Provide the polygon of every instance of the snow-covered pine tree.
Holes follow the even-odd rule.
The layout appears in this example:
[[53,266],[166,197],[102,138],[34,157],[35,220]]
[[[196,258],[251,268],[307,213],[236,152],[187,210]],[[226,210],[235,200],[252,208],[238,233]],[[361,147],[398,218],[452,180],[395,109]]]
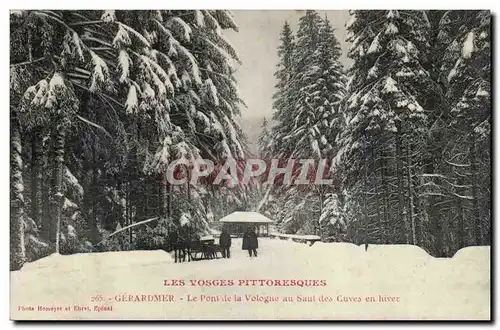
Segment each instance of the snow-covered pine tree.
[[[168,119],[173,127],[174,136],[170,133],[165,135],[153,159],[157,172],[159,163],[164,166],[174,159],[174,154],[165,148],[174,148],[181,143],[191,156],[191,161],[198,157],[207,158],[217,163],[228,158],[238,159],[243,157],[246,150],[246,141],[241,129],[235,120],[243,103],[238,93],[231,61],[239,61],[235,51],[222,34],[223,29],[237,29],[230,12],[224,11],[168,11],[172,18],[166,19],[165,29],[172,29],[171,35],[178,36],[179,42],[173,42],[177,44],[182,43],[185,47],[178,52],[171,53],[180,82],[172,99]],[[168,186],[162,178],[162,205],[168,205],[162,209],[168,210],[175,194],[181,192]],[[197,196],[201,199],[210,198],[208,194],[201,193],[199,187],[186,184],[184,193],[188,200]],[[190,216],[191,221],[198,221],[199,217]],[[189,62],[179,62],[184,59],[189,59]],[[185,202],[179,205],[189,206]],[[168,194],[165,189],[171,189]],[[166,214],[173,214],[170,210]]]
[[355,61],[349,72],[351,76],[348,89],[348,96],[345,107],[347,124],[339,140],[341,147],[336,160],[338,165],[344,169],[347,179],[344,184],[351,190],[349,194],[361,199],[366,211],[360,225],[365,232],[372,226],[377,232],[375,240],[387,241],[416,242],[415,194],[412,186],[419,169],[407,161],[422,154],[418,148],[424,143],[426,128],[426,115],[423,106],[433,85],[429,74],[422,65],[427,57],[428,49],[427,37],[429,26],[424,11],[392,11],[352,11],[350,20],[347,24],[348,35],[347,40],[353,43],[348,55]]
[[[292,146],[284,144],[282,137],[288,134],[293,117],[289,95],[291,95],[291,81],[293,66],[294,45],[295,46],[293,33],[288,22],[285,20],[280,35],[280,44],[277,51],[278,58],[278,62],[274,76],[277,81],[275,85],[275,91],[273,95],[273,108],[274,112],[272,117],[269,122],[265,119],[259,141],[259,154],[268,161],[274,158],[279,158],[286,159],[291,155]],[[280,206],[284,203],[285,190],[282,187],[270,186],[263,189],[264,192],[259,203],[259,208],[262,213],[269,209],[272,215],[280,221],[285,218],[277,213],[283,210]]]
[[[28,88],[24,94],[24,100],[20,104],[27,125],[33,130],[35,139],[36,132],[42,130],[46,127],[52,127],[49,143],[55,156],[51,165],[53,171],[52,175],[54,184],[50,187],[51,205],[50,217],[46,215],[40,225],[51,241],[55,242],[57,252],[59,247],[59,230],[61,223],[61,212],[63,197],[61,192],[65,142],[69,126],[77,120],[78,94],[74,84],[81,78],[75,71],[80,70],[80,65],[85,66],[87,58],[90,62],[88,68],[93,69],[92,78],[94,84],[103,83],[108,72],[102,58],[81,41],[78,28],[69,27],[70,22],[74,21],[78,14],[74,12],[56,11],[23,11],[17,15],[27,24],[18,24],[17,17],[13,17],[11,21],[16,42],[22,42],[24,34],[28,36],[27,42],[16,48],[19,57],[28,60],[20,63],[13,63],[12,68],[22,67],[31,69],[32,87]],[[31,166],[35,169],[33,177],[37,177],[35,165],[40,157],[39,152],[35,151],[35,156]],[[34,190],[40,189],[40,185],[33,182]],[[38,191],[32,191],[33,196],[39,195]],[[49,204],[45,198],[42,203]],[[36,66],[30,65],[36,61]],[[34,218],[39,221],[39,215]]]
[[271,130],[271,126],[268,121],[267,118],[264,118],[263,121],[261,128],[261,133],[259,134],[258,141],[259,153],[261,158],[266,159],[270,159],[272,154],[271,149],[273,141]]
[[[478,56],[479,61],[463,65],[471,59],[469,49],[474,43],[466,42],[470,31],[486,31],[482,35],[488,40],[489,24],[488,13],[479,11],[425,11],[430,24],[430,52],[428,60],[424,65],[430,73],[434,84],[435,94],[430,94],[424,107],[427,109],[428,131],[423,162],[423,176],[416,188],[420,197],[420,207],[430,221],[422,227],[422,244],[429,247],[429,237],[433,240],[432,249],[434,254],[451,256],[460,248],[473,244],[481,244],[477,234],[479,223],[485,228],[489,228],[490,216],[488,210],[490,192],[489,185],[489,143],[484,144],[483,152],[471,152],[473,127],[468,125],[462,114],[457,117],[459,107],[465,87],[460,76],[468,65],[474,68],[467,73],[465,80],[484,69],[481,79],[488,81],[490,56],[487,41],[485,53]],[[487,99],[484,103],[483,122],[488,126],[489,104]],[[478,162],[471,161],[477,154],[484,158]],[[489,129],[486,128],[484,137],[489,141]],[[485,194],[476,199],[471,197],[476,194]],[[478,101],[474,93],[471,99]],[[474,171],[478,176],[470,175]]]
[[289,115],[292,120],[288,123],[279,123],[290,130],[283,135],[283,144],[291,146],[290,153],[286,156],[306,159],[311,158],[319,159],[325,154],[324,149],[330,149],[331,145],[325,136],[327,125],[331,122],[333,113],[331,106],[321,93],[325,91],[321,85],[324,80],[321,63],[322,59],[320,42],[324,35],[320,35],[323,25],[321,17],[314,11],[308,11],[300,18],[297,34],[297,39],[293,55],[292,73],[288,95],[290,102]]
[[[327,114],[322,116],[330,121],[322,124],[327,126],[326,133],[326,137],[333,145],[344,125],[343,116],[341,112],[341,106],[345,96],[347,79],[343,66],[340,61],[341,51],[339,42],[334,33],[334,31],[326,15],[320,31],[320,43],[319,47],[320,59],[320,68],[322,76],[317,82],[319,91],[318,96],[324,99],[318,102],[324,101],[322,105],[326,110]],[[332,114],[327,113],[331,110]]]
[[293,66],[293,59],[295,43],[294,37],[289,23],[285,20],[280,36],[280,44],[278,47],[278,55],[279,61],[274,75],[277,81],[275,87],[276,91],[273,95],[273,107],[274,111],[272,119],[275,123],[270,128],[274,137],[271,147],[271,151],[273,155],[277,156],[290,154],[291,146],[286,147],[282,145],[281,137],[286,135],[289,130],[288,124],[293,118],[290,110],[291,106],[290,100],[291,90],[291,82]]
[[[311,11],[306,13],[299,25],[295,50],[292,83],[296,92],[293,102],[292,114],[294,119],[292,131],[284,139],[290,138],[295,148],[292,153],[292,157],[318,160],[332,156],[334,142],[339,134],[343,123],[340,105],[345,93],[345,75],[339,59],[341,54],[339,44],[328,19],[321,19],[316,12]],[[315,228],[314,233],[321,233],[320,223],[326,194],[332,191],[332,187],[318,186],[310,186],[313,191],[306,194],[309,204],[315,211],[311,213],[309,229]],[[317,196],[317,202],[311,202],[316,198],[312,196]]]
[[[29,129],[27,133],[31,141],[45,127],[57,127],[57,131],[43,140],[50,149],[61,150],[64,145],[65,155],[57,151],[58,157],[47,164],[57,178],[61,178],[61,164],[66,163],[78,186],[84,187],[84,195],[76,212],[88,220],[89,226],[100,231],[113,230],[124,217],[130,222],[161,211],[161,201],[156,174],[151,172],[152,165],[162,152],[165,141],[177,134],[175,148],[187,148],[189,153],[210,152],[215,141],[219,141],[220,149],[210,157],[214,159],[228,150],[233,156],[240,155],[245,148],[244,135],[234,120],[241,104],[230,62],[238,57],[221,34],[221,29],[236,28],[230,13],[223,11],[89,11],[16,11],[11,16],[12,44],[11,71],[13,79],[12,85],[21,90],[15,97],[22,110],[22,121]],[[65,190],[57,206],[53,204],[51,213],[72,216],[76,200],[71,190]],[[39,175],[41,158],[53,159],[46,148],[36,145],[25,149],[34,155],[30,164],[35,180]],[[56,185],[41,188],[55,197],[65,184],[64,180],[55,179]],[[35,204],[40,195],[37,181],[32,179],[33,215],[39,213]],[[63,238],[72,237],[70,226],[75,228],[73,219],[63,218]],[[197,112],[195,105],[207,109],[205,118],[192,119]],[[60,109],[70,98],[79,109]],[[178,192],[189,198],[195,195],[189,185],[186,192]],[[58,227],[42,220],[42,230]],[[47,110],[47,99],[52,102],[53,115]],[[220,105],[212,112],[208,110],[220,100]],[[196,46],[203,50],[195,58]],[[195,119],[202,123],[197,128],[194,124]],[[52,233],[51,240],[62,235]],[[60,122],[68,123],[64,130]],[[133,231],[129,231],[129,238],[133,238]],[[202,79],[202,70],[208,70]],[[151,202],[151,194],[157,198]]]
[[193,88],[196,94],[187,94],[189,107],[185,107],[186,120],[189,122],[190,132],[198,145],[202,156],[215,161],[220,161],[227,158],[242,159],[246,150],[246,143],[244,135],[236,120],[244,103],[239,94],[234,73],[236,73],[232,63],[240,61],[234,49],[225,38],[222,31],[226,29],[238,30],[233,20],[232,15],[229,11],[221,10],[202,10],[193,12],[184,19],[188,22],[193,35],[189,49],[193,54],[199,69],[199,88]]
[[[235,160],[241,173],[244,161],[248,154],[247,142],[242,130],[237,121],[241,108],[246,106],[239,93],[233,63],[241,63],[235,50],[224,36],[223,31],[227,29],[238,31],[231,12],[224,10],[204,10],[195,12],[194,20],[191,24],[197,38],[191,47],[199,64],[203,83],[200,93],[200,102],[191,114],[195,125],[194,135],[200,148],[200,155],[205,158],[211,159],[219,166],[227,161]],[[244,204],[247,189],[240,182],[233,188],[217,186],[208,189],[210,194],[204,194],[205,204],[210,205],[214,193],[218,195],[220,201],[238,199],[238,203],[228,203],[233,207]]]
[[[347,79],[342,65],[339,59],[341,55],[340,45],[336,37],[327,17],[325,16],[323,24],[320,31],[320,43],[319,47],[320,59],[320,68],[322,76],[317,82],[317,102],[323,104],[319,106],[326,108],[326,113],[322,115],[319,126],[324,128],[324,134],[321,139],[327,140],[331,144],[329,148],[325,150],[325,156],[330,159],[334,156],[337,149],[336,142],[344,126],[344,120],[341,107],[345,96]],[[340,208],[343,200],[340,180],[335,180],[332,185],[324,187],[319,187],[320,203],[323,203],[320,208],[321,212],[320,216],[319,225],[321,226],[326,222],[328,227],[332,227],[341,228],[345,225],[343,221],[339,221],[335,212],[330,212],[330,206],[336,205]],[[325,230],[320,228],[321,233],[326,235],[332,230]]]
[[[278,80],[277,91],[274,96],[274,104],[275,112],[273,118],[276,123],[272,130],[271,155],[283,159],[293,158],[302,159],[320,159],[331,156],[336,137],[340,132],[342,121],[340,105],[345,93],[345,75],[339,60],[341,54],[339,45],[329,21],[320,17],[316,11],[308,11],[300,18],[296,41],[292,35],[289,25],[285,23],[281,36],[281,44],[278,50],[280,61],[275,74]],[[307,208],[285,207],[285,214],[280,217],[283,222],[283,230],[295,232],[318,233],[319,225],[325,194],[332,187],[310,187],[303,189],[281,187],[274,189],[273,194],[287,200],[296,200],[298,204]]]
[[[157,224],[163,224],[172,221],[170,205],[173,193],[166,181],[164,173],[174,154],[191,155],[194,148],[188,137],[183,131],[183,126],[188,127],[187,121],[179,120],[175,124],[173,116],[182,116],[189,108],[182,108],[178,111],[178,99],[189,90],[186,81],[193,81],[194,88],[199,80],[198,66],[192,54],[186,47],[190,44],[191,32],[185,21],[177,14],[166,11],[119,11],[109,15],[110,20],[105,12],[102,17],[117,31],[112,43],[119,53],[120,81],[126,89],[125,97],[126,123],[128,131],[132,132],[129,138],[129,145],[127,166],[120,175],[124,178],[123,191],[125,198],[125,223],[129,224],[158,215],[162,218]],[[130,247],[134,244],[134,229],[130,228],[128,232]],[[155,202],[151,202],[146,196],[155,196]]]
[[11,133],[10,131],[11,147],[10,162],[11,166],[10,193],[11,206],[10,223],[10,271],[19,270],[23,265],[26,260],[26,253],[24,236],[25,232],[25,223],[27,219],[25,212],[25,204],[23,195],[24,187],[22,175],[23,165],[21,154],[22,148],[19,123],[16,110],[11,107]]
[[416,182],[415,189],[420,197],[418,201],[421,209],[429,221],[421,221],[420,240],[419,244],[433,251],[436,256],[442,254],[444,244],[447,239],[449,231],[448,216],[443,210],[450,209],[449,201],[445,196],[448,190],[443,177],[446,167],[444,160],[444,149],[450,138],[449,123],[449,107],[445,98],[447,81],[444,68],[449,67],[451,62],[445,51],[449,47],[454,47],[447,36],[454,28],[442,24],[446,11],[432,10],[425,12],[429,25],[429,47],[430,51],[427,60],[422,63],[431,76],[435,93],[428,95],[427,101],[424,106],[427,110],[427,124],[428,130],[426,142],[423,146],[423,173],[420,182]]
[[[161,60],[160,66],[172,63],[176,66],[164,69],[175,78],[173,82],[175,94],[168,101],[167,113],[154,115],[156,124],[159,129],[158,136],[159,143],[146,162],[146,171],[156,173],[160,178],[160,213],[168,217],[173,214],[170,206],[176,194],[182,194],[188,200],[195,195],[204,196],[196,191],[197,187],[186,184],[182,190],[174,189],[167,184],[164,175],[166,167],[176,156],[180,147],[188,154],[191,161],[198,157],[207,158],[217,162],[227,158],[241,158],[246,148],[244,136],[235,119],[239,112],[239,107],[243,104],[238,94],[231,61],[238,59],[234,50],[221,33],[226,28],[237,29],[228,11],[161,11],[161,19],[154,19],[159,31],[144,33],[152,38],[149,43],[156,49],[150,53]],[[188,217],[195,222],[197,217]]]
[[[311,105],[313,97],[309,97],[314,91],[314,84],[319,78],[319,34],[322,24],[321,17],[314,10],[309,10],[300,18],[296,39],[292,37],[290,27],[285,23],[281,35],[282,43],[278,49],[280,60],[275,76],[278,80],[277,91],[274,96],[274,105],[276,111],[273,117],[276,124],[273,128],[273,133],[276,137],[272,148],[273,156],[283,160],[291,158],[321,158],[320,143],[327,140],[320,141],[321,133],[317,124],[322,115]],[[281,231],[295,233],[305,227],[306,231],[313,230],[309,225],[308,220],[319,219],[318,209],[312,202],[307,189],[300,189],[284,185],[273,189],[273,194],[286,202],[282,213],[278,218]],[[310,212],[313,208],[317,209],[314,215]],[[308,211],[303,208],[308,205]],[[291,203],[296,204],[292,208]]]
[[452,142],[446,156],[446,162],[452,168],[450,175],[455,174],[455,191],[452,192],[459,208],[458,219],[459,248],[465,245],[466,230],[472,235],[474,245],[488,244],[491,218],[490,209],[491,157],[490,153],[491,131],[491,13],[487,11],[459,11],[454,17],[443,20],[443,24],[455,24],[455,30],[451,41],[456,47],[448,49],[447,56],[454,60],[454,66],[447,73],[449,87],[447,95],[448,101],[451,107],[450,115],[451,119],[450,125],[453,136]]

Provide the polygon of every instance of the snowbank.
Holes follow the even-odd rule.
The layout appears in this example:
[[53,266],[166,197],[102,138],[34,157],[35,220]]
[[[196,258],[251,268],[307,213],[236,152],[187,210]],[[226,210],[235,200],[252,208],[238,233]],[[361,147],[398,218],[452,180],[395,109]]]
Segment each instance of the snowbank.
[[488,246],[472,246],[470,247],[466,247],[461,249],[457,251],[453,257],[453,260],[479,260],[484,261],[487,259],[488,263],[490,259],[490,247]]
[[316,242],[311,248],[317,253],[323,256],[327,256],[328,255],[337,259],[340,258],[355,258],[359,257],[362,252],[364,252],[364,248],[351,243],[332,243]]
[[154,251],[122,251],[94,253],[83,253],[68,255],[53,254],[49,256],[24,265],[20,271],[39,271],[56,272],[83,271],[90,268],[103,269],[101,268],[112,269],[122,267],[131,267],[143,265],[148,265],[154,263],[169,263],[173,262],[172,256],[168,253],[162,250]]
[[[368,267],[377,267],[379,271],[385,271],[392,272],[396,268],[404,270],[412,271],[416,268],[424,266],[432,257],[423,249],[414,245],[382,245],[370,244],[365,252],[363,256],[364,260],[368,263]],[[364,246],[360,247],[364,250]]]
[[304,240],[308,240],[321,239],[319,236],[315,235],[303,235],[285,234],[275,233],[271,233],[270,235],[278,237],[289,238],[300,239]]
[[[408,245],[404,244],[398,245],[389,245],[369,244],[366,252],[367,258],[372,259],[385,259],[388,261],[394,260],[395,258],[399,259],[403,257],[412,261],[413,262],[419,262],[423,259],[428,259],[429,255],[426,251],[419,247],[414,245]],[[364,250],[364,245],[359,247]]]
[[459,277],[465,281],[476,281],[485,285],[489,284],[491,260],[491,252],[489,246],[482,246],[480,247],[468,247],[460,249],[453,257],[451,261],[453,273],[451,276]]
[[[453,258],[433,258],[418,247],[406,245],[370,245],[366,252],[363,246],[346,243],[316,243],[312,246],[273,239],[259,238],[259,257],[251,258],[241,248],[242,239],[234,239],[230,259],[205,260],[187,263],[175,264],[169,254],[162,251],[140,251],[95,253],[67,256],[53,255],[26,265],[19,271],[11,272],[11,319],[17,319],[213,319],[407,319],[490,319],[490,249],[486,247],[471,247],[463,249]],[[324,280],[327,286],[316,287],[278,286],[164,286],[164,279],[200,280],[270,279],[275,280]],[[231,295],[291,296],[329,296],[333,302],[270,303],[186,302],[188,296],[210,295],[215,296]],[[90,313],[74,312],[62,313],[20,312],[18,306],[32,305],[57,306],[92,305],[90,298],[96,295],[103,295],[113,307],[113,313]],[[175,303],[134,303],[117,301],[115,297],[122,294],[138,295],[157,294],[173,294],[177,299]],[[359,297],[362,303],[338,301],[346,297]],[[368,296],[377,298],[377,303],[368,303],[362,300]],[[378,302],[388,297],[397,298],[398,302]]]

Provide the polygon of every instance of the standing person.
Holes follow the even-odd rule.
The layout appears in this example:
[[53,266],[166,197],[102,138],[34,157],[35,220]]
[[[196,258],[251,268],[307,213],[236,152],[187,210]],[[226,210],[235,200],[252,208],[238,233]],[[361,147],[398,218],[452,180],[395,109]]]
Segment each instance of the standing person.
[[226,228],[223,228],[219,238],[219,244],[222,249],[222,254],[224,258],[230,258],[230,257],[231,237]]
[[252,257],[252,252],[255,257],[257,257],[258,240],[255,232],[252,227],[248,227],[243,237],[243,242],[242,249],[244,250],[248,250],[249,256]]

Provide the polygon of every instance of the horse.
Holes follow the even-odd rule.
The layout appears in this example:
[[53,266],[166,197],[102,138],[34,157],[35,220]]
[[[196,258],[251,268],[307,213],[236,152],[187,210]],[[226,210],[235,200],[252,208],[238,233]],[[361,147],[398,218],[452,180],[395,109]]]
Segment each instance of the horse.
[[217,245],[213,244],[204,244],[200,241],[200,237],[194,233],[193,227],[186,226],[170,232],[169,237],[169,241],[174,252],[175,263],[205,259],[217,259],[218,255],[218,252],[222,252],[221,248]]
[[174,250],[175,262],[186,262],[186,258],[188,262],[193,261],[192,252],[196,250],[196,243],[199,242],[199,238],[195,235],[193,229],[189,226],[185,226],[171,232],[169,236],[169,240]]
[[217,257],[217,250],[215,245],[210,244],[208,245],[203,245],[202,250],[203,250],[203,254],[205,259],[216,259]]
[[188,257],[188,261],[190,261],[190,256],[188,252],[189,248],[188,247],[189,245],[184,234],[180,230],[176,229],[169,233],[169,241],[170,245],[174,252],[174,259],[175,263],[180,262],[186,262],[186,254]]

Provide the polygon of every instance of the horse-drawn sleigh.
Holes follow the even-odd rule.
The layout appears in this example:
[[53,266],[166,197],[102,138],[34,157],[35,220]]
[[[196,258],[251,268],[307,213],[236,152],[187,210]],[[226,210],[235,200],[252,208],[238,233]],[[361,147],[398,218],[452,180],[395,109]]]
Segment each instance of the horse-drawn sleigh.
[[182,230],[177,231],[172,231],[169,235],[169,242],[171,247],[174,252],[174,258],[176,263],[178,262],[193,261],[211,259],[217,259],[222,256],[222,250],[218,244],[215,244],[215,239],[212,237],[199,237],[190,233],[190,231]]

